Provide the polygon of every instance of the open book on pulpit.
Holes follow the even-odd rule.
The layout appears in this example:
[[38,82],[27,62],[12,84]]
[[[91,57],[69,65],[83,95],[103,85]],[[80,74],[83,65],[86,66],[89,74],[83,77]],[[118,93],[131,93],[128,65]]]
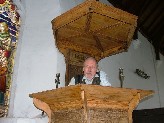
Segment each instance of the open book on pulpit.
[[47,113],[47,114],[49,118],[49,123],[132,123],[132,113],[138,104],[140,100],[151,95],[155,92],[151,90],[132,89],[124,88],[107,87],[96,85],[86,85],[80,84],[82,85],[78,85],[63,87],[56,89],[30,94],[30,97],[33,98],[33,102],[36,107],[41,110]]

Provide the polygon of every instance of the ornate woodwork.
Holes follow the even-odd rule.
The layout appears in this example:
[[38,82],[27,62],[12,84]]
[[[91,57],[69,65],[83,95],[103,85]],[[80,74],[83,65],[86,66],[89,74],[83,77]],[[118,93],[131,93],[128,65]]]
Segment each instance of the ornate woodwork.
[[30,97],[33,98],[34,104],[37,108],[46,112],[49,118],[49,123],[111,123],[109,122],[116,123],[132,123],[132,113],[135,108],[138,104],[140,100],[144,98],[153,94],[154,92],[150,90],[143,90],[131,89],[123,88],[105,87],[97,85],[77,85],[73,86],[69,86],[51,90],[30,94]]
[[[137,16],[131,14],[111,6],[102,3],[95,0],[86,0],[86,1],[81,4],[80,4],[66,12],[57,17],[52,20],[52,27],[55,39],[55,43],[61,53],[63,53],[67,61],[67,54],[68,50],[90,55],[90,56],[95,57],[97,61],[105,57],[118,53],[125,51],[127,51],[133,37],[134,32],[137,25]],[[81,68],[79,69],[75,66],[67,62],[66,83],[70,80],[70,75],[67,74],[71,74],[76,72],[72,72],[72,68],[76,71],[80,71]]]
[[89,54],[94,57],[98,60],[111,55],[114,54],[127,50],[131,42],[135,29],[137,25],[137,16],[131,14],[111,6],[109,6],[95,0],[88,0],[57,17],[52,20],[52,27],[56,41],[56,44],[60,51],[64,54],[65,54],[65,50],[69,49]]
[[67,65],[66,68],[66,81],[65,85],[67,86],[69,83],[72,77],[78,74],[82,74],[83,70],[82,71],[83,67],[83,63],[86,58],[90,56],[90,55],[84,53],[76,52],[78,51],[67,50],[67,55],[65,56],[66,64]]

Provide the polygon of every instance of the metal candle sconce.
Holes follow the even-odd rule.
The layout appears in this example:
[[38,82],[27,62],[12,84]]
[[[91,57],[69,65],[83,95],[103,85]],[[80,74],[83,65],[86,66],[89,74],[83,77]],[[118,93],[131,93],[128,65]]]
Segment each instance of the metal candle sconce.
[[151,76],[149,76],[144,72],[139,69],[136,69],[136,73],[141,77],[147,79],[151,78],[149,77]]
[[[60,74],[61,73],[57,73],[56,76],[55,82],[56,84],[56,88],[58,88],[58,84],[60,84],[60,78],[59,80]],[[42,111],[42,116],[44,116],[44,111]]]
[[60,74],[61,73],[57,73],[56,76],[55,82],[56,84],[56,88],[58,88],[58,84],[60,84],[60,78],[59,80]]
[[123,74],[123,68],[119,68],[119,75],[120,83],[121,87],[120,85],[121,89],[123,86],[124,77],[125,77]]

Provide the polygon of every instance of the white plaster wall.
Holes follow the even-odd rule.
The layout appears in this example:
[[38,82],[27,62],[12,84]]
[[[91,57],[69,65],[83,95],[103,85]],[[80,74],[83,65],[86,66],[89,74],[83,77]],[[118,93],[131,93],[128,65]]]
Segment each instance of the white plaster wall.
[[[15,0],[19,3],[20,12],[23,18],[22,19],[21,34],[19,40],[15,63],[11,95],[9,114],[8,118],[1,118],[0,123],[47,123],[48,117],[40,118],[41,111],[36,108],[33,104],[32,100],[29,96],[30,93],[35,93],[40,91],[49,90],[55,88],[55,84],[54,82],[56,73],[61,73],[61,84],[58,86],[60,87],[64,86],[65,75],[65,71],[66,67],[65,64],[64,57],[58,50],[55,45],[54,40],[51,23],[51,20],[62,13],[66,11],[77,4],[79,4],[82,0],[43,0],[29,0],[23,1]],[[156,108],[164,106],[164,98],[163,94],[164,82],[163,83],[164,75],[163,77],[164,69],[164,58],[162,55],[160,61],[155,60],[154,50],[150,43],[139,32],[139,41],[132,41],[132,42],[127,52],[122,53],[105,58],[100,61],[99,64],[100,69],[106,72],[110,78],[110,81],[113,87],[119,87],[120,85],[118,77],[119,69],[120,67],[124,68],[124,76],[125,74],[124,87],[127,88],[132,88],[154,90],[155,92],[154,96],[150,97],[150,98],[143,101],[138,105],[137,109]],[[147,73],[151,77],[148,79],[144,79],[135,74],[135,69],[138,68],[142,70]],[[107,0],[100,0],[106,4]]]
[[47,117],[45,118],[2,118],[0,119],[0,123],[48,123],[48,118]]
[[[154,70],[155,69],[154,67],[155,63],[154,62],[153,49],[150,43],[139,33],[139,40],[140,44],[136,48],[137,41],[132,41],[132,42],[127,52],[125,52],[108,57],[104,59],[99,62],[100,69],[104,70],[108,75],[109,75],[112,86],[116,87],[120,87],[119,72],[119,68],[123,68],[124,70],[124,75],[125,77],[123,87],[128,88],[132,88],[148,90],[154,90],[155,92],[154,96],[148,98],[140,102],[137,108],[138,109],[143,109],[156,108],[160,107],[160,103],[158,93],[158,86],[156,74]],[[151,76],[149,77],[151,78],[147,79],[142,78],[135,73],[135,70],[138,69],[142,70],[149,75]]]
[[[11,96],[9,113],[8,117],[17,118],[36,118],[41,115],[41,111],[37,109],[33,104],[32,100],[29,96],[29,94],[34,93],[41,91],[53,89],[55,88],[55,82],[56,74],[59,69],[57,65],[60,60],[59,58],[60,54],[57,49],[55,45],[55,40],[53,34],[51,22],[55,17],[61,14],[59,0],[38,0],[32,1],[34,0],[30,0],[26,1],[18,1],[19,7],[23,10],[18,10],[22,15],[21,31],[18,46],[17,52],[15,60],[15,66],[14,70],[13,81],[11,91]],[[63,75],[65,74],[63,70]],[[1,122],[2,118],[0,121]]]
[[[60,0],[61,9],[61,13],[63,13],[71,9],[77,5],[82,3],[87,0]],[[106,0],[99,0],[99,2],[109,5],[113,5],[111,4]],[[97,0],[95,0],[95,1],[96,1]]]
[[163,96],[164,90],[164,56],[162,55],[160,55],[160,60],[157,60],[156,63],[155,67],[157,68],[155,70],[157,78],[158,86],[157,86],[159,90],[160,105],[160,107],[164,107],[164,94]]
[[61,9],[61,13],[63,13],[69,10],[79,4],[83,2],[83,0],[60,0]]

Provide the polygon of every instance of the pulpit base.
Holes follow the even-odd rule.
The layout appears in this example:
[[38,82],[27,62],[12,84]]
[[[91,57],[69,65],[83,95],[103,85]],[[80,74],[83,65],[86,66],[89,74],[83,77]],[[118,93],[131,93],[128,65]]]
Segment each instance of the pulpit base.
[[91,108],[87,110],[87,117],[85,114],[84,109],[81,109],[66,111],[67,110],[63,111],[53,112],[52,114],[52,118],[51,122],[54,123],[129,123],[128,120],[128,112],[126,110],[112,109],[105,109],[101,108],[95,109],[96,108]]

